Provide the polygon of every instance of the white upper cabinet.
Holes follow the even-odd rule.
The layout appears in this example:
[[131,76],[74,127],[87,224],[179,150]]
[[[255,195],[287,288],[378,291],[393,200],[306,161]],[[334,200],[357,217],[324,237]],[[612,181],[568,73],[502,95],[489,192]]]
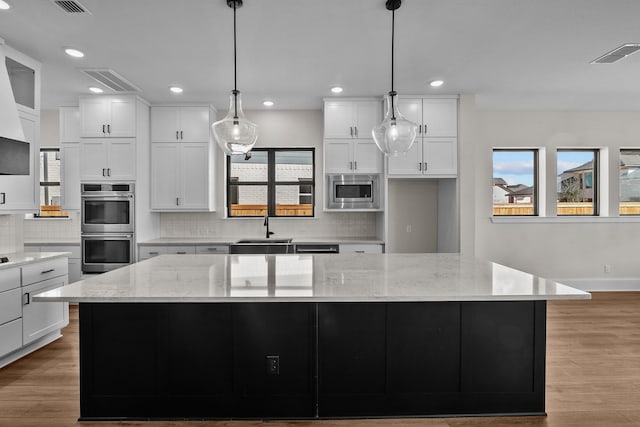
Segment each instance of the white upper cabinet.
[[79,107],[75,106],[76,107],[60,107],[59,112],[59,141],[62,143],[67,142],[80,143],[80,116]]
[[155,211],[211,211],[212,207],[213,196],[211,192],[213,184],[209,175],[210,152],[211,148],[208,143],[154,143],[151,147],[151,208]]
[[209,142],[210,136],[210,110],[208,106],[155,106],[151,108],[151,142]]
[[86,138],[125,137],[136,137],[136,100],[135,96],[92,96],[90,97],[80,97],[80,109],[81,137]]
[[325,140],[324,148],[325,158],[325,167],[324,169],[326,173],[343,173],[351,174],[356,173],[371,174],[382,173],[383,169],[383,156],[375,143],[372,139],[364,140],[342,140],[337,139],[333,140]]
[[29,155],[30,167],[29,175],[6,175],[0,176],[0,213],[16,212],[17,213],[25,211],[31,212],[39,210],[39,138],[39,117],[19,112],[20,119],[26,142],[28,142],[30,151]]
[[151,106],[151,209],[155,211],[214,211],[214,195],[215,183],[212,182],[214,167],[215,146],[211,143],[210,125],[215,118],[215,111],[208,105],[197,106]]
[[418,136],[423,137],[453,137],[457,136],[457,98],[411,98],[400,98],[398,101],[398,108],[403,116],[418,125]]
[[380,100],[342,100],[338,101],[330,100],[325,100],[324,107],[324,139],[342,139],[346,138],[365,139],[372,139],[371,131],[375,125],[382,120],[382,105]]
[[457,177],[457,98],[432,98],[408,97],[398,99],[398,106],[401,113],[406,118],[418,124],[419,128],[418,136],[414,144],[406,154],[388,158],[388,176],[393,177]]
[[422,98],[422,133],[424,137],[453,137],[457,136],[457,99],[453,98]]
[[86,139],[82,141],[80,151],[80,179],[84,181],[93,181],[91,180],[103,181],[136,180],[135,162],[136,156],[135,143],[135,139],[131,138],[119,138],[117,139]]

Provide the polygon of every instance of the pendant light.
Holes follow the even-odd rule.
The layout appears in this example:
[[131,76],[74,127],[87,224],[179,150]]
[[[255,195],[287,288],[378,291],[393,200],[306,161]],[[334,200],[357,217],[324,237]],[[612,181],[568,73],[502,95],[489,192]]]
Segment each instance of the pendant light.
[[372,133],[375,142],[379,149],[387,156],[397,156],[401,154],[405,154],[411,147],[416,139],[418,125],[408,120],[399,112],[397,103],[398,99],[397,94],[394,90],[394,44],[395,22],[395,10],[399,8],[401,4],[401,0],[386,0],[386,9],[392,11],[392,37],[391,60],[391,90],[388,94],[385,99],[386,114],[384,120],[378,125],[373,128]]
[[236,34],[236,9],[242,6],[242,0],[226,0],[228,6],[233,8],[234,48],[234,88],[231,92],[229,110],[226,116],[221,120],[213,123],[212,128],[214,137],[221,148],[227,155],[238,154],[246,154],[252,149],[256,142],[257,138],[257,125],[247,120],[243,113],[240,93],[237,89],[237,69]]

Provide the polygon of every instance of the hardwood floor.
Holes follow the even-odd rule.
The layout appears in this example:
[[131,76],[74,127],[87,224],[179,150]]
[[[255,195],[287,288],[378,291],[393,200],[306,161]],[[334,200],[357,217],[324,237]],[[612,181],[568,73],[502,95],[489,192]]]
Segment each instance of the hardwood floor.
[[640,292],[621,292],[617,293],[594,293],[591,301],[550,302],[548,306],[547,391],[547,417],[489,417],[483,418],[327,420],[307,421],[255,421],[79,422],[78,335],[77,310],[73,306],[70,312],[71,324],[63,331],[64,337],[48,346],[0,370],[0,427],[134,426],[183,427],[366,427],[505,427],[509,426],[528,427],[603,427],[614,426],[619,427],[640,426]]

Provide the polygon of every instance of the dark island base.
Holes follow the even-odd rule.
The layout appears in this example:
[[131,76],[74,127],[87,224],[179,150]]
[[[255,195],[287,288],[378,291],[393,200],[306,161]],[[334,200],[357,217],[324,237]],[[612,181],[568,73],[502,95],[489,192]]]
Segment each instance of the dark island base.
[[546,301],[516,301],[512,302],[354,303],[80,303],[81,419],[169,419],[316,418],[544,414]]

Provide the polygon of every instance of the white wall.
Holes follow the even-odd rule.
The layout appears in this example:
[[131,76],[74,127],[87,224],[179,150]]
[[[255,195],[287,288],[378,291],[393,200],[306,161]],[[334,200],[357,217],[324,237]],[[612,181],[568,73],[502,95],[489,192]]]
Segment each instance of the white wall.
[[[460,108],[460,179],[461,251],[481,258],[506,264],[544,277],[559,278],[636,278],[640,276],[637,257],[640,238],[640,223],[626,222],[607,222],[600,218],[588,223],[581,222],[493,223],[490,218],[492,213],[492,148],[497,147],[546,147],[548,193],[546,199],[546,215],[555,216],[555,186],[556,149],[577,147],[592,148],[608,148],[609,154],[608,164],[609,174],[603,178],[610,181],[609,200],[604,209],[617,216],[618,194],[617,178],[620,148],[640,148],[640,113],[626,112],[522,112],[482,111],[476,108],[473,96],[462,96]],[[604,264],[611,264],[611,273],[604,273]]]
[[391,253],[430,253],[437,252],[438,232],[438,180],[426,179],[413,179],[397,180],[389,180],[388,187],[388,207],[387,211],[389,226],[389,236],[387,242],[387,251]]
[[23,243],[23,215],[12,215],[0,214],[0,254],[19,252],[23,251],[24,248]]
[[[324,184],[322,171],[323,159],[322,139],[323,131],[323,116],[321,110],[254,110],[246,112],[247,118],[257,124],[259,136],[256,147],[315,147],[316,180],[315,209],[316,218],[271,218],[270,223],[270,230],[276,233],[273,237],[337,237],[342,236],[367,237],[376,236],[376,213],[326,213],[322,211],[322,201]],[[225,195],[224,182],[226,157],[218,150],[216,170],[216,180],[218,187],[216,204],[217,212],[211,213],[160,213],[161,224],[160,237],[212,237],[216,236],[259,237],[265,232],[261,218],[252,219],[240,218],[224,219]],[[218,116],[223,117],[227,111],[219,111]]]

